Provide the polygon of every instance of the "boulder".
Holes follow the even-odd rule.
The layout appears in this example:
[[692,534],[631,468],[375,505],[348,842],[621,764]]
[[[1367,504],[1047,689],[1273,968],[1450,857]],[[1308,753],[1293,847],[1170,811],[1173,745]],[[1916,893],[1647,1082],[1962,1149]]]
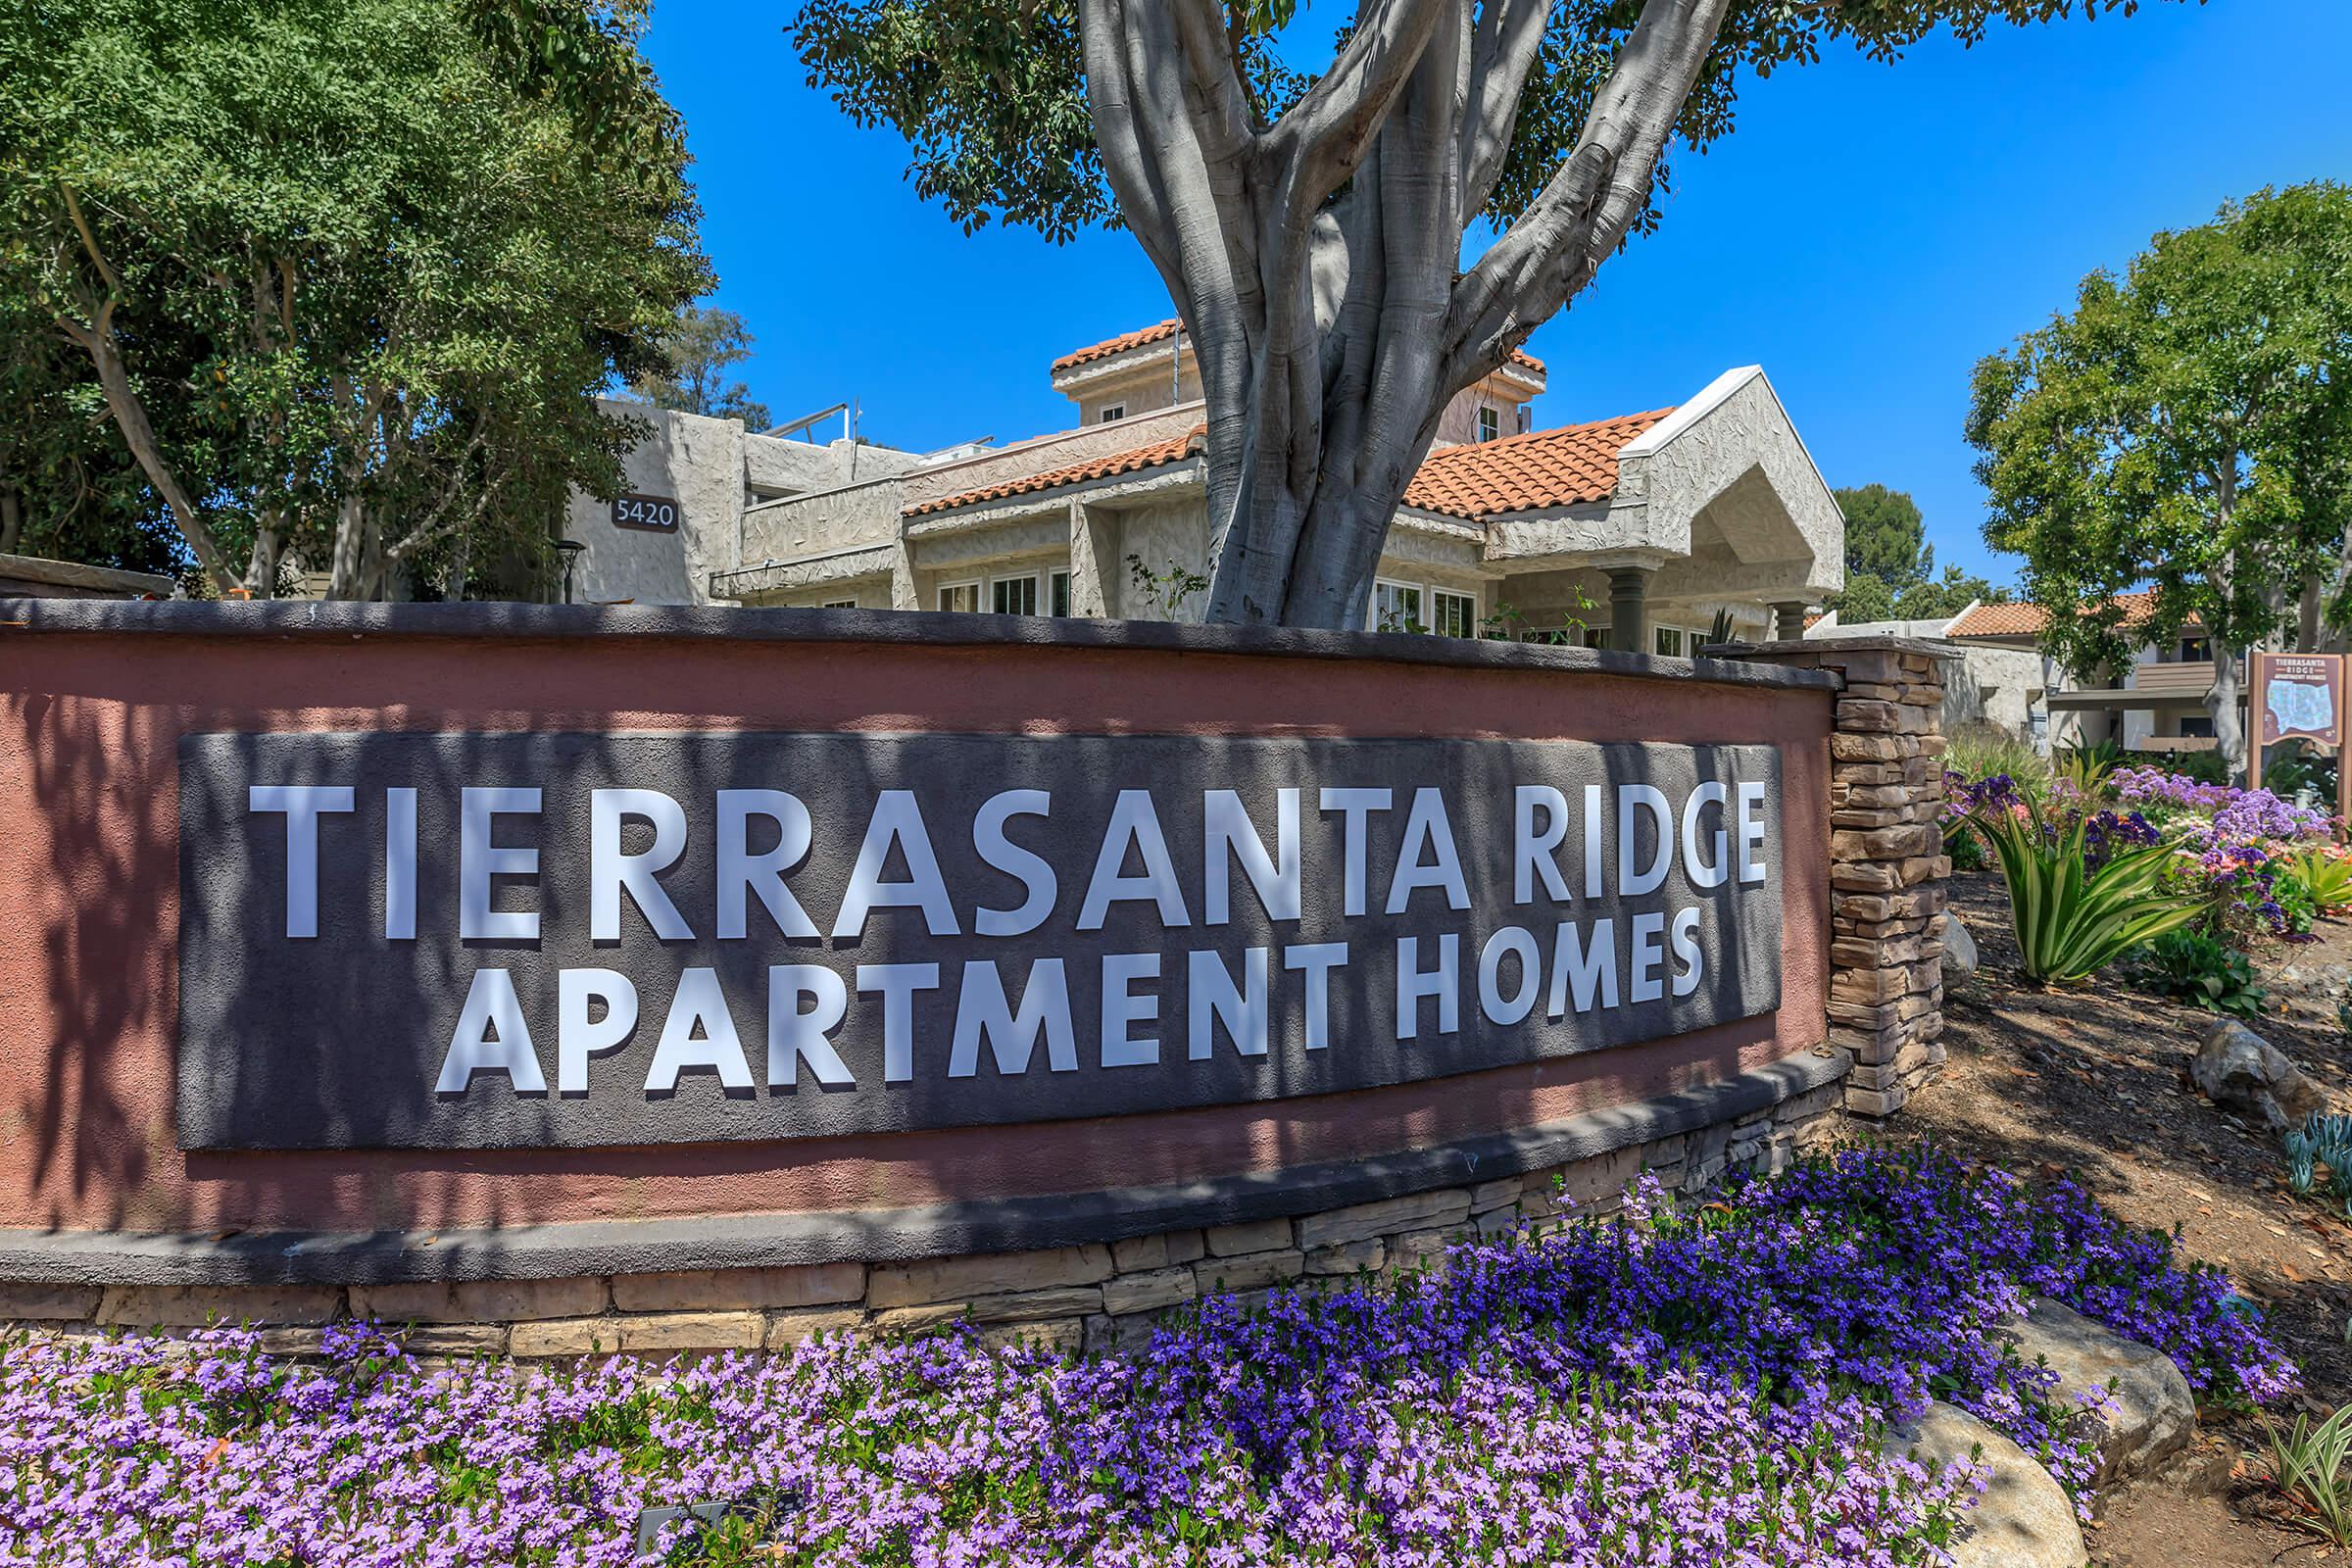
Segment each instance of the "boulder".
[[2014,1345],[2025,1363],[2046,1365],[2060,1376],[2053,1396],[2062,1404],[2082,1404],[2086,1395],[2097,1398],[2100,1465],[2094,1484],[2104,1486],[2149,1475],[2188,1447],[2195,1431],[2195,1403],[2185,1379],[2170,1357],[2147,1346],[2131,1341],[2052,1300],[2037,1298],[2030,1302],[2028,1317],[2003,1324],[1997,1332]]
[[1946,914],[1942,923],[1940,939],[1944,949],[1941,960],[1942,979],[1947,988],[1953,988],[1965,983],[1977,974],[1980,963],[1979,949],[1967,928],[1954,916]]
[[1888,1428],[1884,1446],[1890,1454],[1906,1454],[1937,1471],[1973,1456],[1990,1472],[1978,1503],[1964,1515],[1961,1532],[1948,1547],[1954,1568],[2082,1568],[2087,1553],[2073,1504],[2055,1479],[2013,1441],[1953,1405],[1934,1400],[1917,1420]]
[[2324,1092],[2280,1052],[2240,1022],[2224,1018],[2209,1029],[2191,1065],[2191,1082],[2215,1103],[2276,1133],[2301,1128],[2310,1115],[2325,1108]]

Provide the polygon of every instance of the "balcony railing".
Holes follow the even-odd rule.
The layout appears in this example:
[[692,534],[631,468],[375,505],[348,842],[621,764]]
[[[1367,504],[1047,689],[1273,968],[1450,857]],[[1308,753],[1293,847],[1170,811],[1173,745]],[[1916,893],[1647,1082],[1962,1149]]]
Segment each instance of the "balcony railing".
[[2214,666],[2209,660],[2181,662],[2142,663],[2132,667],[2127,683],[2128,689],[2158,696],[2203,698],[2214,684]]

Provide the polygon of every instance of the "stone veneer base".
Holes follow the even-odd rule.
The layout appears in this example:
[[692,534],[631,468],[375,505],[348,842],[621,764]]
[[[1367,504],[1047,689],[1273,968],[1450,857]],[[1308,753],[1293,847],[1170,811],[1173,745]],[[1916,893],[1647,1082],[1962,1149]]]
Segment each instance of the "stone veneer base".
[[1852,1059],[1824,1047],[1703,1088],[1500,1135],[1342,1166],[1306,1167],[1264,1177],[855,1216],[784,1215],[529,1227],[481,1236],[230,1237],[0,1231],[0,1319],[50,1329],[187,1329],[218,1321],[269,1325],[268,1344],[289,1353],[316,1349],[323,1324],[353,1317],[408,1326],[409,1348],[423,1355],[501,1351],[531,1358],[615,1351],[653,1354],[784,1348],[829,1328],[900,1332],[965,1317],[994,1339],[1036,1339],[1062,1348],[1116,1342],[1158,1311],[1206,1295],[1255,1292],[1298,1279],[1396,1272],[1436,1256],[1449,1240],[1612,1203],[1644,1169],[1674,1191],[1702,1189],[1731,1167],[1778,1170],[1799,1139],[1838,1112]]

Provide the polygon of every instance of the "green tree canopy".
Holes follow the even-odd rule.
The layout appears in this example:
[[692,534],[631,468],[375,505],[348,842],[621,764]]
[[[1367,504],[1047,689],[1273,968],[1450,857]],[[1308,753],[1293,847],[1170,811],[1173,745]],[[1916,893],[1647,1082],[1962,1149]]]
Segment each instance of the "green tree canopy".
[[[2120,277],[2098,270],[2081,284],[2075,309],[1978,365],[1967,430],[1988,497],[1987,542],[2024,558],[2027,595],[2051,611],[2045,644],[2075,673],[2123,662],[2138,641],[2170,642],[2189,620],[2205,626],[2215,651],[2216,679],[2209,705],[2225,756],[2242,768],[2245,749],[2237,706],[2237,655],[2283,633],[2309,647],[2332,602],[2340,616],[2346,593],[2346,524],[2352,514],[2352,189],[2320,181],[2227,204],[2212,223],[2159,235]],[[2151,622],[2126,633],[2113,596],[2143,587],[2154,591]]]
[[1923,514],[1910,495],[1876,482],[1865,486],[1838,489],[1833,493],[1845,519],[1845,563],[1848,575],[1867,574],[1897,590],[1926,580],[1934,569],[1934,548],[1925,542]]
[[1947,565],[1939,578],[1912,582],[1898,589],[1873,573],[1849,571],[1844,590],[1830,597],[1827,608],[1838,611],[1840,624],[1847,626],[1889,620],[1926,620],[1953,616],[1974,602],[2005,603],[2012,593],[1980,576],[1966,574],[1956,565]]
[[1208,412],[1205,473],[1213,564],[1209,619],[1361,625],[1388,525],[1452,394],[1499,368],[1535,327],[1566,305],[1630,236],[1655,224],[1674,148],[1702,149],[1731,129],[1736,96],[1746,83],[1843,44],[1886,60],[1941,25],[1971,43],[1991,24],[2134,9],[2134,0],[1365,0],[1326,53],[1296,33],[1294,0],[799,0],[789,28],[811,76],[859,123],[893,125],[909,141],[911,181],[964,225],[1016,221],[1060,239],[1116,215],[1160,271],[1195,347]]
[[597,413],[595,393],[656,368],[675,311],[711,282],[696,241],[682,132],[636,49],[637,9],[478,0],[30,0],[0,22],[0,318],[40,324],[37,345],[11,347],[7,371],[52,388],[0,453],[0,488],[48,493],[41,476],[75,468],[90,476],[78,505],[107,513],[118,552],[170,526],[216,588],[270,592],[284,549],[330,572],[334,596],[376,597],[463,560],[534,562],[575,484],[611,494],[631,427]]
[[658,373],[640,376],[630,384],[632,392],[660,408],[710,416],[738,418],[755,433],[774,424],[768,406],[753,397],[744,381],[727,379],[726,371],[751,357],[755,339],[740,314],[722,309],[689,305],[681,308],[671,328],[662,337],[661,347],[665,364]]

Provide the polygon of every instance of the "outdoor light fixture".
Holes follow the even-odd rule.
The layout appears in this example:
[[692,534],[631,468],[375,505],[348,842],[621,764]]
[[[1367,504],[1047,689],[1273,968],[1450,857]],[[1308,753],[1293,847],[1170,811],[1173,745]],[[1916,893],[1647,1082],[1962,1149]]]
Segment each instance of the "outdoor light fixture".
[[576,564],[580,556],[588,547],[582,542],[566,538],[556,541],[555,549],[561,553],[564,584],[564,603],[567,605],[573,602],[573,574]]

